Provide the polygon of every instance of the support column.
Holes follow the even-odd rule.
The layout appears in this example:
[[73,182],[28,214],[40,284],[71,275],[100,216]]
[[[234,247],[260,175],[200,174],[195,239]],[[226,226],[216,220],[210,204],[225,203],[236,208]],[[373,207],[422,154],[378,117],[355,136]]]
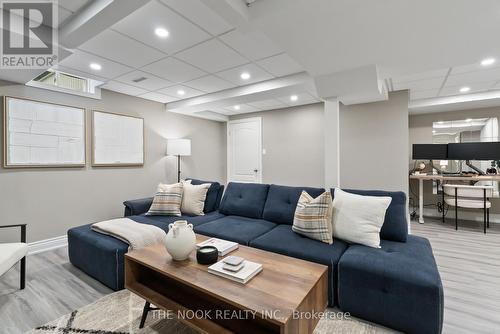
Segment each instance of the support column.
[[324,105],[324,178],[325,188],[328,189],[334,187],[340,187],[340,136],[339,103],[338,99],[326,99]]

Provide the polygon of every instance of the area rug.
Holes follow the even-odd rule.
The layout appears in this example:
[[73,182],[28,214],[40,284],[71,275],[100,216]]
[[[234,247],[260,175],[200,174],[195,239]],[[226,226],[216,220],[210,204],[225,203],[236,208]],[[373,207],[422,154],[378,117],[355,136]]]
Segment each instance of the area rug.
[[[144,300],[125,289],[108,295],[93,303],[44,325],[31,330],[26,334],[129,334],[162,334],[166,333],[197,334],[194,330],[162,311],[150,312],[144,328],[139,330],[139,326]],[[339,314],[338,310],[328,309],[328,315],[319,321],[314,333],[319,334],[333,333],[338,334],[376,334],[397,333],[391,330],[368,323],[352,317],[342,318],[333,314]]]

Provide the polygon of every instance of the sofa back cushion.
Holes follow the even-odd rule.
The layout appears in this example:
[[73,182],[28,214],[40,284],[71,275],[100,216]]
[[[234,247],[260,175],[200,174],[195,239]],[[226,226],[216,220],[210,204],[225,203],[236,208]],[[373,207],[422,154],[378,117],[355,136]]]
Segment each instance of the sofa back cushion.
[[195,179],[186,179],[191,181],[191,185],[199,185],[208,183],[212,183],[208,190],[206,197],[203,212],[208,213],[217,210],[220,202],[219,192],[222,192],[223,185],[222,187],[219,182],[206,181]]
[[[341,189],[350,193],[367,196],[379,196],[384,197],[388,196],[392,198],[392,200],[386,212],[383,226],[380,232],[380,238],[382,239],[401,242],[406,242],[408,233],[408,226],[406,208],[406,194],[403,192],[395,192],[376,190],[365,190]],[[332,197],[335,198],[334,189],[331,189]]]
[[219,210],[221,214],[230,215],[243,216],[245,217],[261,219],[268,192],[269,186],[268,184],[240,183],[232,182],[227,185],[227,188],[221,202]]
[[298,201],[301,195],[302,191],[306,191],[311,197],[315,198],[320,195],[325,191],[323,188],[299,187],[295,187],[276,185],[270,185],[268,194],[263,213],[263,219],[280,224],[286,224],[293,225],[294,215]]

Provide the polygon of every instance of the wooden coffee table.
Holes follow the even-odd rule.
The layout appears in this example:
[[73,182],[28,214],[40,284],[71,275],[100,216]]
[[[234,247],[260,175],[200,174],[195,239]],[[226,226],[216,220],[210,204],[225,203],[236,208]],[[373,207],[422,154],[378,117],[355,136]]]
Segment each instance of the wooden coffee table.
[[[189,259],[184,261],[173,261],[162,244],[127,253],[125,257],[125,287],[154,305],[166,310],[188,325],[202,332],[217,333],[312,333],[319,319],[313,314],[324,311],[327,305],[328,287],[328,277],[327,266],[317,264],[274,253],[240,245],[238,250],[228,253],[263,264],[263,271],[245,285],[208,273],[206,265],[201,265],[196,262],[196,251],[192,253]],[[209,238],[197,235],[197,243]]]

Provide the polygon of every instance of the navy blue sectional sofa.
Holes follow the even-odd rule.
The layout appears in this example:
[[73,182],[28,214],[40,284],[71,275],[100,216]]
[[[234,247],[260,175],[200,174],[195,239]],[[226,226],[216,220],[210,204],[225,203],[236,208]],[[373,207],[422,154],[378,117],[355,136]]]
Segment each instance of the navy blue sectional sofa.
[[[152,202],[152,198],[124,202],[126,216],[138,222],[157,226],[167,231],[168,224],[180,219],[185,219],[192,223],[196,233],[237,242],[241,244],[322,264],[328,266],[329,282],[328,302],[330,306],[336,306],[352,315],[408,333],[440,334],[442,328],[443,314],[443,289],[430,244],[426,238],[408,235],[405,194],[401,192],[346,190],[353,193],[376,196],[392,196],[392,201],[387,211],[381,234],[381,248],[377,249],[359,245],[350,244],[338,239],[331,245],[307,238],[293,232],[292,227],[295,208],[302,190],[306,190],[314,198],[326,190],[320,188],[300,187],[260,184],[229,183],[223,197],[224,186],[214,182],[208,192],[204,210],[206,215],[193,217],[145,216]],[[124,289],[124,255],[127,251],[128,245],[112,237],[91,231],[90,224],[68,230],[69,260],[76,266],[114,290]],[[192,180],[192,184],[200,184],[206,181]]]

